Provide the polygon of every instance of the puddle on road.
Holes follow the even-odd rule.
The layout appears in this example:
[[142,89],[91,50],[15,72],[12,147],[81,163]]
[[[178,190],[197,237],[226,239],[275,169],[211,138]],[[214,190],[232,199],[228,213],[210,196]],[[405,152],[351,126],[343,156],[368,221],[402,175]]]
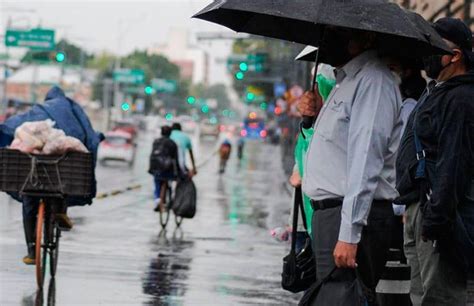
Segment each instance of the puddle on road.
[[167,238],[167,233],[162,231],[157,238],[157,244],[159,247],[159,251],[157,255],[151,259],[148,269],[142,280],[142,287],[144,293],[153,297],[146,304],[161,305],[174,305],[179,298],[184,296],[187,289],[186,281],[189,275],[188,275],[192,262],[192,257],[190,253],[194,246],[194,241],[183,239],[183,234],[181,230],[174,230],[171,240]]

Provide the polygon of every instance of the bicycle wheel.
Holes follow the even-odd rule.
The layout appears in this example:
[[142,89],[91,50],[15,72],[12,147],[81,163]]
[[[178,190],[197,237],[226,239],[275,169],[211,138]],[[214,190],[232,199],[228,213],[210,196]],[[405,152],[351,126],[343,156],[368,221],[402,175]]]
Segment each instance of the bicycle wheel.
[[179,228],[181,226],[183,219],[182,217],[175,215],[175,222],[177,227]]
[[50,273],[53,278],[54,278],[57,270],[58,259],[59,253],[59,243],[61,235],[61,231],[58,227],[56,221],[52,222],[51,221],[51,225],[52,229],[50,237],[51,237],[51,242],[49,250],[50,252]]
[[159,213],[160,217],[160,223],[163,229],[165,229],[169,220],[170,216],[170,207],[169,205],[171,197],[171,190],[169,187],[166,189],[166,193],[167,193],[165,198],[167,203],[162,204],[163,206],[164,207],[160,207]]
[[37,218],[36,231],[35,254],[36,276],[37,284],[39,289],[43,288],[44,279],[45,275],[46,259],[47,255],[46,247],[47,241],[46,242],[47,236],[46,225],[45,227],[47,217],[46,210],[46,206],[43,200],[40,200]]

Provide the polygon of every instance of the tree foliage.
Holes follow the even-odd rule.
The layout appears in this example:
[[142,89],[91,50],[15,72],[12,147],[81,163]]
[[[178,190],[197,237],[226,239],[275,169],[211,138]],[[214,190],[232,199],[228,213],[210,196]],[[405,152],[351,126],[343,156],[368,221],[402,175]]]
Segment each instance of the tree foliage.
[[93,56],[78,46],[64,39],[62,39],[57,43],[54,51],[28,51],[24,56],[21,61],[25,63],[42,62],[55,62],[55,56],[57,52],[62,52],[66,55],[65,63],[69,65],[85,65]]

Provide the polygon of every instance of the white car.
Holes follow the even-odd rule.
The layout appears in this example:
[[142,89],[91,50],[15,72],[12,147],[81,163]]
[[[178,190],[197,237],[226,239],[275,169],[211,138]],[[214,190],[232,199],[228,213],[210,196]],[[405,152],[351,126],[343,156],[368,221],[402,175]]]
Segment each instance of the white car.
[[128,163],[130,167],[133,165],[135,157],[136,146],[133,141],[133,137],[129,133],[121,131],[113,131],[105,134],[105,140],[100,143],[98,151],[98,160],[101,164],[105,164],[106,161],[122,161]]
[[220,133],[219,125],[215,124],[212,123],[207,120],[203,120],[200,124],[200,136],[203,137],[207,136],[211,136],[215,138],[218,138]]

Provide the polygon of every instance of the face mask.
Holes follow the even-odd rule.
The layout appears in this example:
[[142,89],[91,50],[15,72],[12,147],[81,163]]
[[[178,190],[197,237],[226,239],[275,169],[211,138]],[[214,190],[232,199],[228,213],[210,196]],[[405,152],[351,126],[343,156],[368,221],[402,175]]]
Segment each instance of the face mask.
[[452,64],[452,62],[444,66],[442,64],[442,55],[432,55],[434,56],[427,57],[423,59],[424,67],[425,70],[428,77],[432,79],[437,79],[443,70]]
[[350,33],[339,32],[335,31],[329,31],[324,34],[326,38],[322,40],[321,47],[321,62],[328,64],[334,67],[339,67],[347,63],[351,58],[351,57],[348,51],[348,46],[350,38]]

